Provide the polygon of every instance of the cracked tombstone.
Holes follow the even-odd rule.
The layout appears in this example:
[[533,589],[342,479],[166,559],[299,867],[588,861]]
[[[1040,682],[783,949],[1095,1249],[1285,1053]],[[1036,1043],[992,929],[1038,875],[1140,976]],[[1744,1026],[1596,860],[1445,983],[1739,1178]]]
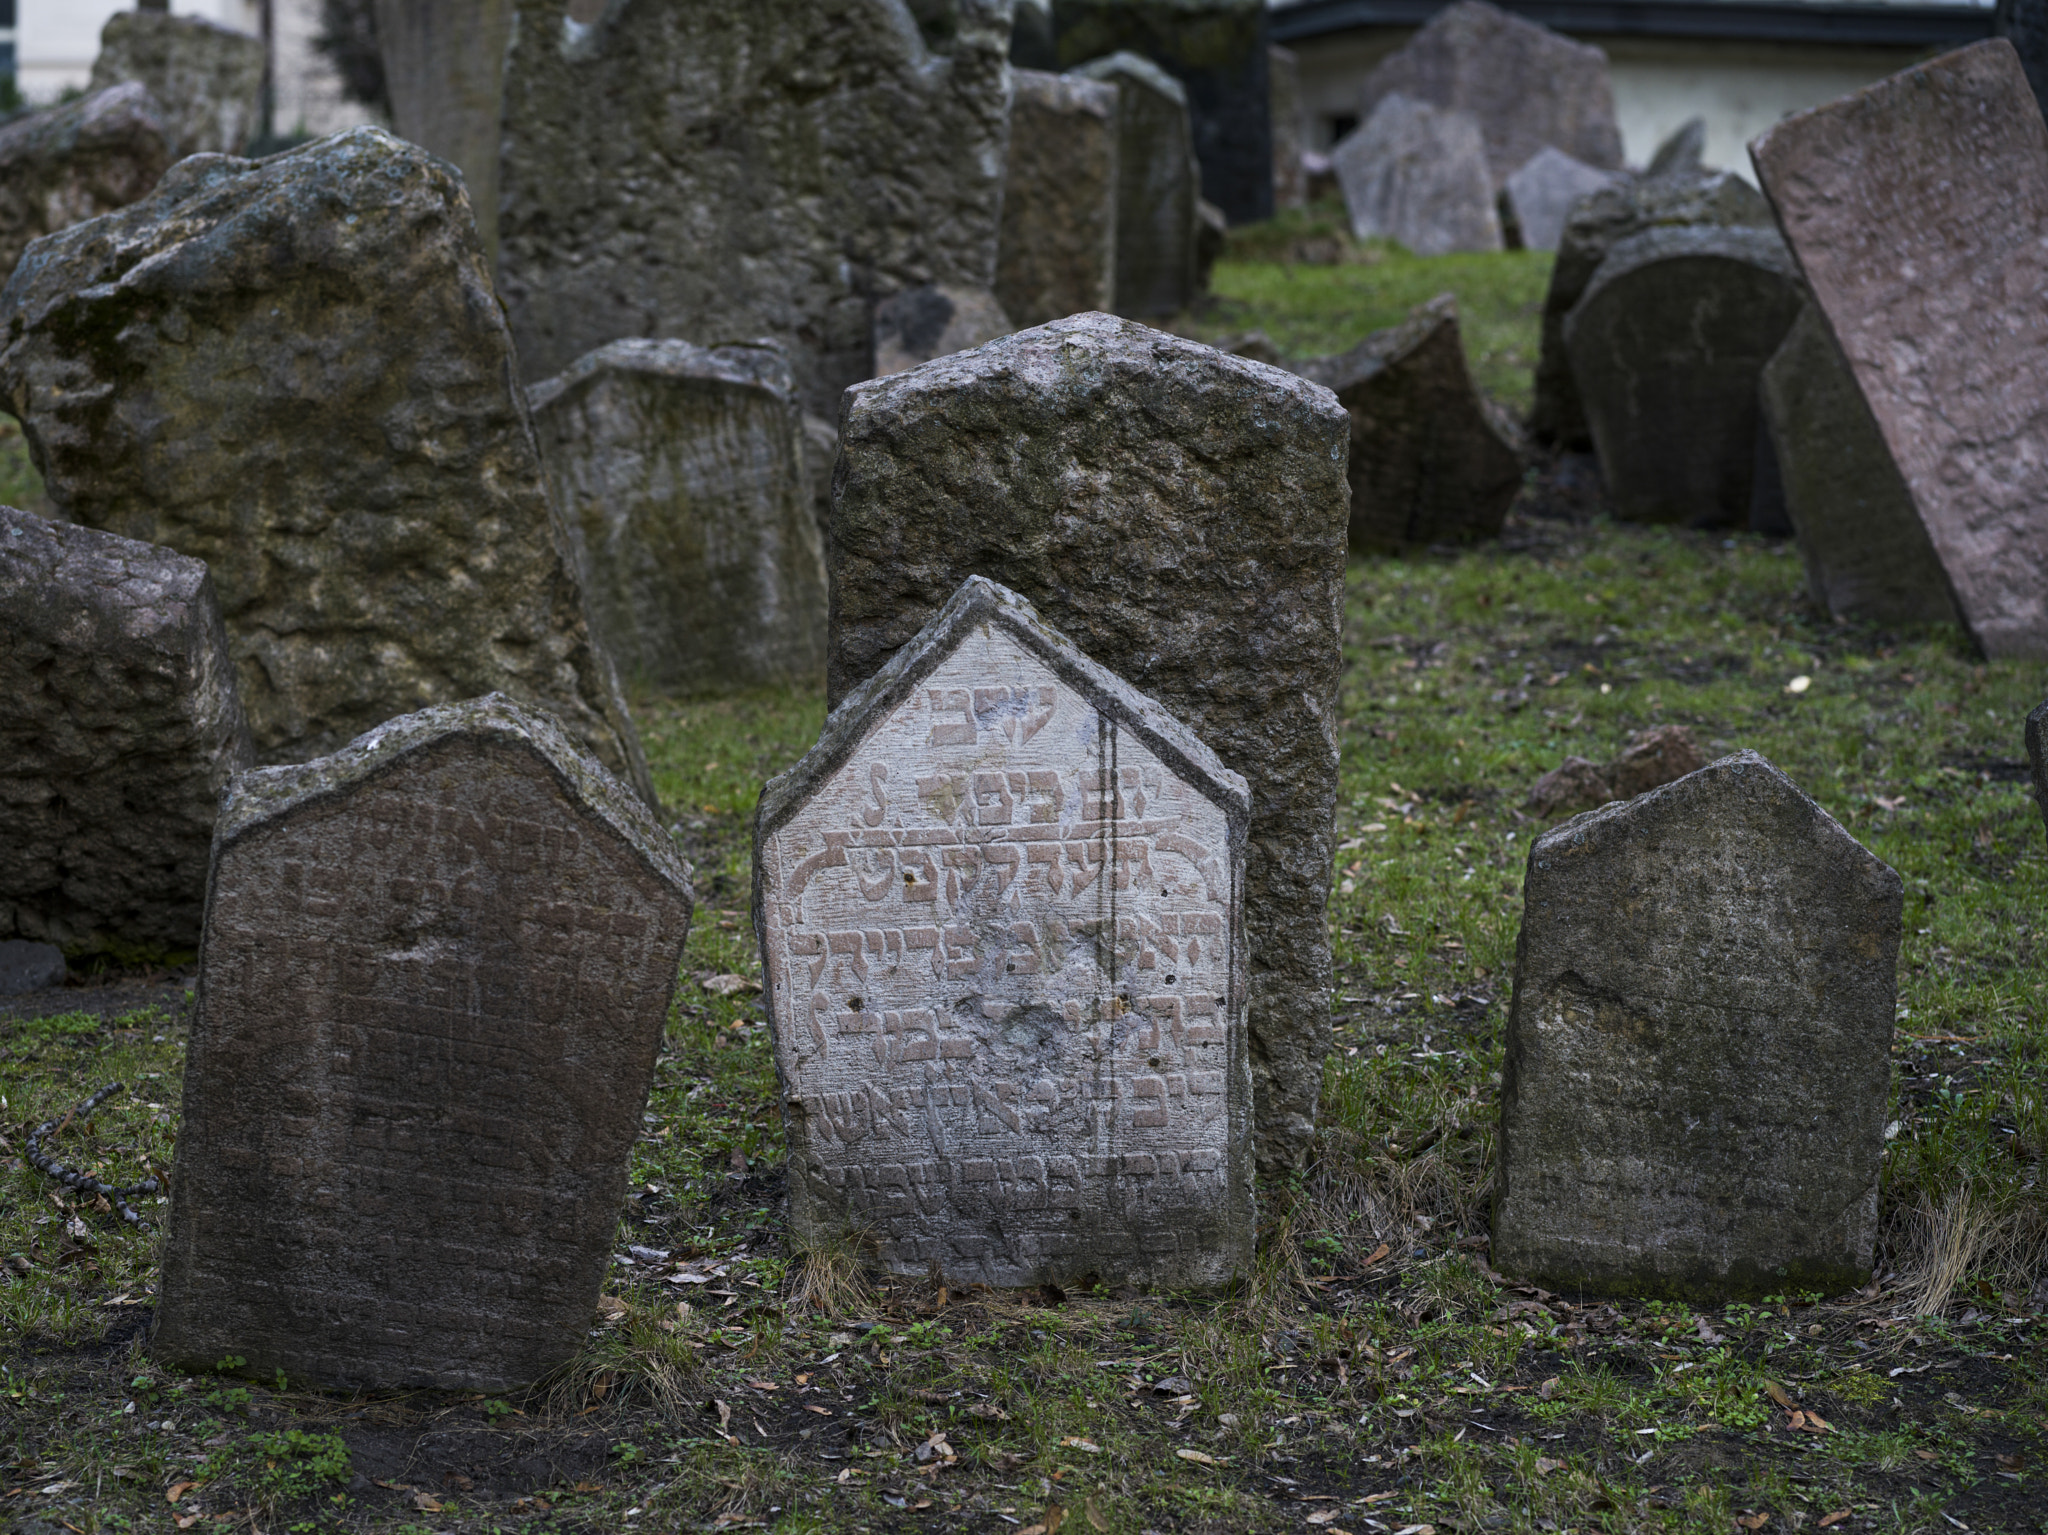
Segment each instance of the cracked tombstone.
[[756,818],[754,913],[791,1146],[791,1224],[800,1242],[828,1243],[862,1233],[887,1271],[1009,1286],[1082,1281],[1212,1287],[1247,1273],[1254,1240],[1243,894],[1250,791],[1182,722],[1081,652],[1008,588],[971,576],[932,621],[836,708],[814,750],[765,789]]
[[511,1389],[566,1363],[587,1340],[692,913],[688,868],[635,794],[571,741],[552,718],[495,695],[393,719],[325,759],[237,776],[217,826],[153,1352],[165,1361],[208,1370],[225,1355],[329,1389]]

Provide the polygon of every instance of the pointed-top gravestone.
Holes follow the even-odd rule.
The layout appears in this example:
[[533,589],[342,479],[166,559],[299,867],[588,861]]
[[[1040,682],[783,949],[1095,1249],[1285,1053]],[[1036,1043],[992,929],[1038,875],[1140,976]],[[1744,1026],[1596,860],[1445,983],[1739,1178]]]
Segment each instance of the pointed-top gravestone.
[[1484,141],[1476,117],[1395,93],[1379,101],[1366,121],[1334,147],[1331,157],[1355,238],[1389,238],[1418,255],[1499,250],[1503,245],[1495,192],[1489,178]]
[[765,789],[756,818],[754,911],[791,1146],[791,1223],[802,1241],[865,1235],[888,1271],[1005,1285],[1077,1281],[1213,1287],[1247,1271],[1254,1241],[1243,890],[1250,791],[1184,724],[1077,649],[1006,587],[972,576],[919,634],[835,709],[816,748]]
[[1587,197],[1622,180],[1622,173],[1598,169],[1580,162],[1547,145],[1508,178],[1503,188],[1503,199],[1513,214],[1522,246],[1531,250],[1556,250],[1567,218],[1574,207]]
[[1696,116],[1689,119],[1658,145],[1644,174],[1648,178],[1672,176],[1698,176],[1704,172],[1703,159],[1706,141],[1706,124],[1704,118]]

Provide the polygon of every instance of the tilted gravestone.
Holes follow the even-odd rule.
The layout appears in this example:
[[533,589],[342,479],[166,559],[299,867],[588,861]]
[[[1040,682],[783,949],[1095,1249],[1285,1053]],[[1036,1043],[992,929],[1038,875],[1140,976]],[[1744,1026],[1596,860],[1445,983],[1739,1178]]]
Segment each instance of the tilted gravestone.
[[205,564],[162,548],[0,507],[0,803],[7,807],[0,843],[0,935],[53,943],[75,952],[192,950],[199,938],[208,855],[218,798],[231,775],[251,765],[251,750],[219,611]]
[[1391,239],[1419,256],[1502,249],[1503,239],[1477,120],[1462,112],[1441,110],[1397,93],[1380,101],[1369,118],[1336,146],[1331,155],[1354,237]]
[[1113,300],[1117,314],[1138,318],[1171,316],[1187,308],[1197,294],[1199,168],[1194,157],[1185,93],[1179,83],[1149,61],[1130,53],[1119,53],[1078,66],[1075,74],[1117,87],[1116,218]]
[[604,1276],[692,910],[687,868],[639,800],[542,715],[495,695],[394,719],[319,762],[258,770],[235,779],[217,830],[153,1345],[164,1361],[209,1369],[226,1355],[325,1388],[502,1390],[540,1378],[584,1344]]
[[196,153],[240,153],[258,129],[260,101],[265,75],[265,48],[261,38],[195,17],[128,9],[111,15],[101,33],[99,52],[93,64],[90,89],[96,91],[131,81],[141,81],[153,98],[173,159]]
[[336,748],[372,725],[421,706],[500,690],[552,710],[574,737],[651,799],[651,783],[608,659],[591,637],[564,530],[550,503],[504,325],[459,181],[444,163],[376,128],[357,128],[257,162],[209,155],[177,163],[147,201],[41,241],[0,296],[0,390],[25,429],[60,515],[208,561],[219,596],[260,761],[304,760]]
[[174,158],[159,107],[143,84],[131,82],[16,118],[0,128],[0,284],[16,266],[28,245],[39,237],[133,203],[150,192]]
[[1491,1253],[1495,1268],[1561,1290],[1677,1296],[1699,1301],[1798,1289],[1835,1293],[1862,1283],[1871,1269],[1888,1092],[1902,904],[1902,881],[1769,762],[1746,750],[1645,795],[1577,816],[1542,836],[1531,848],[1509,1023]]
[[994,294],[1015,327],[1030,327],[1077,313],[1113,309],[1118,203],[1117,151],[1119,90],[1113,83],[1017,69]]
[[1309,1146],[1329,1032],[1330,957],[1323,916],[1329,886],[1336,784],[1335,708],[1349,495],[1344,473],[1350,421],[1330,392],[1280,370],[1107,315],[1080,315],[849,392],[828,547],[833,596],[827,694],[835,704],[909,642],[971,573],[1018,590],[1090,656],[1172,711],[1250,783],[1253,809],[1244,906],[1251,949],[1250,1017],[1259,1157],[1268,1166],[1293,1165]]
[[2040,359],[2048,353],[2048,245],[2048,129],[2010,43],[1996,38],[1948,53],[1780,123],[1752,143],[1751,156],[1785,233],[1911,495],[1950,585],[1961,621],[1989,658],[2048,659],[2048,540],[2037,466],[2048,460],[2048,392],[2040,388]]
[[1619,182],[1623,175],[1584,164],[1547,145],[1506,179],[1501,196],[1514,217],[1522,248],[1534,250],[1556,250],[1571,210],[1587,197]]
[[1683,123],[1657,146],[1644,173],[1647,178],[1682,177],[1697,177],[1705,173],[1703,159],[1706,143],[1706,125],[1704,117],[1694,116]]
[[1213,1287],[1246,1273],[1254,1245],[1243,895],[1249,790],[1183,723],[1077,649],[1006,587],[971,576],[922,631],[837,707],[816,748],[764,790],[755,825],[755,916],[791,1147],[791,1225],[801,1241],[865,1235],[888,1271],[1002,1285],[1099,1282]]
[[699,348],[682,341],[627,340],[608,344],[528,392],[536,433],[556,503],[569,528],[594,630],[625,680],[668,691],[705,692],[775,685],[814,685],[823,675],[827,603],[822,548],[805,466],[800,421],[787,359],[773,343]]

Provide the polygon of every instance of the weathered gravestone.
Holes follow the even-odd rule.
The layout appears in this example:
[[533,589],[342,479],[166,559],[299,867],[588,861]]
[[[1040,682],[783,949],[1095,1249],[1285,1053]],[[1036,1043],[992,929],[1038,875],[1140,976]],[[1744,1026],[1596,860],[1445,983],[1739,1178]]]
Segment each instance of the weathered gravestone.
[[0,996],[20,995],[62,985],[69,971],[62,951],[52,944],[8,939],[0,941]]
[[568,525],[595,632],[624,678],[666,691],[705,692],[773,685],[814,685],[823,673],[827,606],[822,547],[805,467],[799,415],[786,356],[773,343],[700,349],[685,342],[637,340],[610,343],[528,392],[537,436],[556,503]]
[[2032,710],[2026,719],[2024,740],[2031,772],[2033,794],[2044,820],[2048,824],[2048,701]]
[[940,357],[982,345],[1015,329],[990,290],[928,284],[889,295],[876,304],[874,326],[874,376],[887,376]]
[[1769,762],[1745,750],[1651,793],[1578,816],[1540,837],[1530,853],[1510,1015],[1491,1253],[1498,1270],[1555,1288],[1704,1300],[1801,1288],[1832,1293],[1863,1283],[1871,1266],[1888,1089],[1902,905],[1902,881]]
[[687,868],[639,800],[544,716],[495,695],[391,720],[327,759],[238,776],[217,828],[154,1344],[165,1361],[209,1368],[225,1355],[326,1388],[500,1390],[535,1380],[576,1353],[593,1316],[692,911]]
[[39,237],[132,203],[150,193],[173,158],[158,106],[145,86],[133,82],[99,91],[80,99],[26,114],[0,128],[0,282],[14,269],[27,246]]
[[262,39],[191,16],[128,9],[110,16],[100,35],[100,51],[93,64],[90,89],[95,91],[136,80],[148,88],[174,159],[195,153],[240,153],[256,131],[266,64]]
[[1684,227],[1647,230],[1615,245],[1564,323],[1566,351],[1617,514],[1627,519],[1705,527],[1748,523],[1754,496],[1760,374],[1797,317],[1802,301],[1796,268],[1774,231],[1745,228]]
[[1284,1168],[1307,1151],[1328,1039],[1330,959],[1322,916],[1329,886],[1336,783],[1335,707],[1348,494],[1344,473],[1350,421],[1330,392],[1283,371],[1108,315],[1074,316],[849,392],[845,406],[829,553],[833,598],[827,694],[835,704],[911,639],[971,573],[1019,590],[1092,658],[1159,700],[1250,782],[1253,806],[1245,905],[1251,956],[1250,1025],[1259,1159]]
[[1460,111],[1439,109],[1397,93],[1381,100],[1366,121],[1338,144],[1331,154],[1354,236],[1360,239],[1387,238],[1420,255],[1502,249],[1503,239],[1478,120]]
[[1006,587],[972,576],[924,629],[839,705],[812,753],[765,789],[755,823],[755,916],[791,1145],[791,1224],[801,1240],[866,1233],[887,1270],[1002,1285],[1100,1282],[1212,1287],[1244,1274],[1253,1252],[1251,1090],[1245,1017],[1243,890],[1249,790],[1182,722],[1079,651]]
[[1705,173],[1703,162],[1706,140],[1706,124],[1704,118],[1696,116],[1689,119],[1667,137],[1655,150],[1644,173],[1649,178],[1677,176],[1696,177]]
[[1503,202],[1513,215],[1522,248],[1534,250],[1557,250],[1570,211],[1587,197],[1622,180],[1621,174],[1587,165],[1547,145],[1506,179],[1502,192]]
[[1274,46],[1269,49],[1269,90],[1271,129],[1273,146],[1273,195],[1275,211],[1305,206],[1307,199],[1307,173],[1302,157],[1308,141],[1306,113],[1302,96],[1298,55],[1290,49]]
[[607,658],[591,637],[562,525],[551,507],[511,351],[459,180],[444,163],[376,128],[357,128],[257,162],[210,156],[178,162],[147,201],[40,241],[0,296],[0,390],[23,425],[60,515],[207,560],[219,595],[260,760],[301,760],[332,750],[372,725],[425,704],[500,690],[551,709],[578,740],[652,799],[646,767]]
[[376,41],[394,129],[399,135],[456,166],[463,176],[486,260],[495,263],[497,247],[497,190],[505,55],[513,24],[515,0],[373,0]]
[[1777,125],[1751,144],[1752,159],[1818,304],[1838,341],[1945,570],[1962,622],[1989,658],[2048,658],[2048,510],[2040,486],[2048,460],[2048,392],[2040,388],[2040,361],[2048,352],[2048,244],[2048,130],[2010,43],[1998,38],[1956,50]]
[[1115,86],[1118,90],[1114,304],[1117,313],[1136,318],[1171,316],[1188,307],[1199,290],[1197,272],[1199,169],[1194,157],[1185,93],[1177,81],[1137,54],[1119,53],[1078,66],[1074,74]]
[[0,817],[0,937],[42,940],[79,952],[191,950],[198,943],[209,847],[219,795],[231,775],[251,765],[251,748],[207,566],[170,550],[0,507]]
[[1014,326],[1029,327],[1077,313],[1112,309],[1118,204],[1117,150],[1119,89],[1112,83],[1029,70],[1017,70],[1011,118],[1011,145],[1007,163],[994,294]]

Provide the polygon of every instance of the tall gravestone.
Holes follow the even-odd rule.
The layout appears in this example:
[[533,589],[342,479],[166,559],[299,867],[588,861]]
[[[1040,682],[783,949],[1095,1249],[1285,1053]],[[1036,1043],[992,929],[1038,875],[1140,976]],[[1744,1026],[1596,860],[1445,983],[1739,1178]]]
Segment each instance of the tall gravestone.
[[373,0],[376,40],[395,133],[456,166],[463,176],[486,260],[495,263],[497,251],[497,194],[505,52],[511,35],[516,0]]
[[1417,255],[1499,250],[1504,246],[1494,191],[1489,178],[1485,147],[1477,120],[1462,111],[1440,109],[1397,93],[1381,99],[1365,122],[1336,145],[1331,156],[1355,238],[1390,238]]
[[151,92],[173,159],[196,153],[240,153],[258,130],[260,103],[266,68],[264,44],[259,37],[195,17],[128,9],[111,15],[101,32],[99,52],[93,64],[90,88],[95,91],[136,80]]
[[1873,1262],[1903,906],[1901,880],[1763,757],[1741,751],[1656,791],[1577,816],[1538,838],[1529,855],[1502,1095],[1501,1160],[1493,1202],[1492,1259],[1499,1270],[1561,1290],[1676,1296],[1698,1301],[1806,1289],[1832,1293],[1863,1283]]
[[144,85],[130,81],[66,103],[28,113],[0,127],[0,283],[13,271],[28,245],[37,238],[133,203],[149,194],[174,157],[160,108]]
[[2041,387],[2040,358],[2048,352],[2048,245],[2048,129],[2009,41],[1994,39],[1948,53],[1780,123],[1752,143],[1751,156],[1781,225],[1910,493],[1954,594],[1959,618],[1990,658],[2048,659],[2048,516],[2040,489],[2040,465],[2048,462],[2048,392]]
[[0,297],[0,389],[24,428],[60,515],[207,560],[220,597],[259,760],[302,760],[334,749],[376,723],[425,705],[501,690],[554,711],[575,738],[652,799],[647,770],[608,659],[591,637],[564,530],[550,503],[504,324],[459,180],[444,163],[376,128],[357,128],[257,162],[209,155],[177,163],[147,201],[39,242]]
[[1586,198],[1619,182],[1623,174],[1591,167],[1547,145],[1506,179],[1502,192],[1503,203],[1513,215],[1521,247],[1532,250],[1557,250],[1570,212]]
[[1117,313],[1134,318],[1167,317],[1185,310],[1200,290],[1197,275],[1199,223],[1199,180],[1184,89],[1162,70],[1137,54],[1119,53],[1081,65],[1073,73],[1117,87],[1117,207],[1113,298]]
[[791,1146],[791,1227],[813,1241],[864,1232],[889,1271],[1003,1285],[1079,1282],[1216,1286],[1246,1273],[1254,1245],[1243,895],[1249,791],[1182,722],[1078,650],[1006,587],[972,576],[922,631],[839,705],[815,749],[765,789],[755,823],[755,915]]
[[1077,313],[1113,309],[1118,207],[1118,87],[1113,83],[1022,69],[1016,71],[994,294],[1015,327],[1030,327]]
[[636,797],[543,716],[496,695],[392,720],[323,760],[236,778],[216,833],[154,1341],[157,1357],[199,1369],[236,1355],[252,1370],[334,1389],[509,1389],[565,1364],[587,1340],[692,911],[687,867]]
[[1325,923],[1336,787],[1335,711],[1349,490],[1344,476],[1350,421],[1329,391],[1278,369],[1106,315],[1055,322],[848,392],[828,549],[833,597],[827,695],[836,704],[913,638],[971,573],[1018,590],[1093,659],[1167,707],[1251,784],[1252,817],[1244,902],[1250,949],[1250,1029],[1259,1159],[1273,1168],[1295,1164],[1308,1148],[1328,1041],[1330,961]]
[[1301,86],[1299,56],[1292,50],[1276,46],[1269,48],[1269,88],[1273,159],[1273,194],[1275,211],[1305,206],[1307,200],[1307,170],[1302,158],[1308,142],[1307,120]]

